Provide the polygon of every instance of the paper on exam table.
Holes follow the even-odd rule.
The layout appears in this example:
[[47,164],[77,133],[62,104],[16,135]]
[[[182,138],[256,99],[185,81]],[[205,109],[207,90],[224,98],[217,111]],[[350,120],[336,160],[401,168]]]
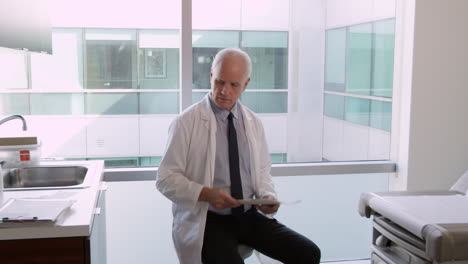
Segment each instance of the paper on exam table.
[[238,200],[241,204],[260,205],[274,205],[278,204],[285,205],[289,205],[296,204],[301,202],[301,200],[287,201],[278,201],[266,199],[240,199],[242,200]]

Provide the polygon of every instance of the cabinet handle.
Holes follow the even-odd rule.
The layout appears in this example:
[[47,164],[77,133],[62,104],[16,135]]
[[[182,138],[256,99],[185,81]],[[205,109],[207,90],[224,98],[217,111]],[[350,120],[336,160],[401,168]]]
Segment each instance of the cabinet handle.
[[97,207],[96,209],[95,207],[94,214],[96,215],[100,215],[101,211],[101,208]]

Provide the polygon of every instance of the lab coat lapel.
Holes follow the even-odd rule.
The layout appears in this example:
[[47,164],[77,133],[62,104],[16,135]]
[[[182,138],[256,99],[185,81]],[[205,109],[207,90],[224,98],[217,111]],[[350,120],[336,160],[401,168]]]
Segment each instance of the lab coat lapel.
[[208,130],[209,136],[209,143],[207,157],[206,165],[210,172],[209,182],[205,183],[211,188],[214,180],[215,157],[216,153],[216,129],[217,129],[215,117],[209,101],[208,95],[204,97],[204,105],[201,118],[204,126]]
[[247,140],[248,142],[250,154],[250,164],[251,178],[253,186],[254,192],[257,193],[258,179],[257,175],[256,164],[258,164],[257,149],[257,143],[255,135],[254,137],[253,125],[253,121],[254,121],[252,116],[239,101],[236,103],[239,103],[241,107],[242,111]]

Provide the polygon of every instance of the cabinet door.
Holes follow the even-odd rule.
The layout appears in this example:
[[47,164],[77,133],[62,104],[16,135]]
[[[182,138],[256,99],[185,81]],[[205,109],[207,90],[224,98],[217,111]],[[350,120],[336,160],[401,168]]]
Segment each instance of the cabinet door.
[[90,238],[90,258],[91,264],[106,264],[107,262],[106,255],[107,251],[106,242],[106,229],[105,204],[105,200],[107,185],[103,182],[102,182],[97,205],[95,209],[95,213],[93,221],[92,232]]
[[85,263],[85,247],[86,237],[69,237],[65,238],[28,239],[20,240],[4,240],[0,241],[0,263],[11,263],[60,264],[81,264]]

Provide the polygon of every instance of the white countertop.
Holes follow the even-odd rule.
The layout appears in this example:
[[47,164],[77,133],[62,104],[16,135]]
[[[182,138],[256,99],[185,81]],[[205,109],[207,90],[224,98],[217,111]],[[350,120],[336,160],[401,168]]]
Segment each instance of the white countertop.
[[33,198],[48,197],[56,195],[77,201],[72,206],[61,214],[54,225],[46,225],[40,224],[33,226],[0,228],[0,240],[26,239],[41,238],[87,236],[91,235],[92,224],[95,209],[99,195],[103,182],[101,182],[103,174],[104,162],[100,160],[94,160],[92,161],[77,161],[41,162],[41,165],[83,165],[90,166],[87,177],[92,177],[89,182],[89,187],[78,189],[62,189],[19,191],[12,191],[4,190],[4,201],[13,198]]

